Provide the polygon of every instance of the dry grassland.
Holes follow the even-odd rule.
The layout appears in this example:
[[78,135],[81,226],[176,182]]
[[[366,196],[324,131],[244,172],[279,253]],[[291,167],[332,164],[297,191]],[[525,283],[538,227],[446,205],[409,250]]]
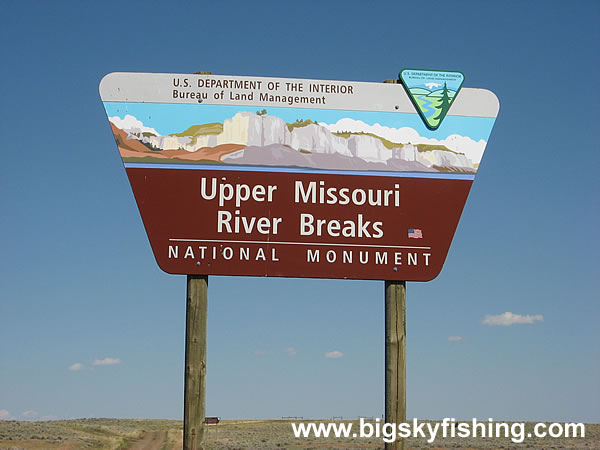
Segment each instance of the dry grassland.
[[[80,419],[78,420],[34,422],[0,421],[0,449],[63,449],[67,450],[84,449],[129,449],[148,436],[157,433],[171,439],[160,439],[166,443],[157,448],[171,449],[166,446],[168,442],[175,444],[183,422],[168,420],[118,419]],[[146,445],[137,448],[153,448]]]
[[[169,450],[182,448],[182,422],[169,420],[99,419],[82,419],[65,421],[35,422],[0,421],[0,449],[64,449],[68,450],[83,449],[128,449]],[[382,439],[374,438],[361,439],[311,438],[295,439],[289,420],[246,420],[242,421],[224,421],[217,425],[206,426],[205,450],[230,449],[383,449]],[[438,439],[430,444],[423,439],[406,439],[406,447],[411,449],[426,448],[500,449],[531,448],[559,449],[563,448],[600,449],[600,425],[586,425],[586,438],[559,438],[527,439],[521,444],[514,443],[508,438],[456,438]],[[533,430],[533,423],[527,423],[526,433]],[[352,421],[354,429],[358,429],[358,421]]]

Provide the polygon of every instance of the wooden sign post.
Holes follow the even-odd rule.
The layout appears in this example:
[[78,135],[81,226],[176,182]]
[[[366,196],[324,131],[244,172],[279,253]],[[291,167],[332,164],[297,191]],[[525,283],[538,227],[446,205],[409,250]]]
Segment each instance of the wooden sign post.
[[[406,348],[406,283],[402,281],[385,281],[385,423],[392,423],[398,425],[406,421],[406,360],[405,356]],[[393,442],[385,444],[385,450],[404,450],[404,443],[401,438]]]
[[186,333],[185,352],[184,410],[183,450],[203,450],[205,411],[206,350],[207,332],[208,275],[187,275]]

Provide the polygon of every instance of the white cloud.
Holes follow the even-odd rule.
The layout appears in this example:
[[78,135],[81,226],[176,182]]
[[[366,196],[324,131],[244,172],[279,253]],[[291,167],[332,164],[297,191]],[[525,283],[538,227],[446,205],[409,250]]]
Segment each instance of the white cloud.
[[70,371],[78,371],[83,369],[84,367],[84,365],[78,362],[73,364],[67,369]]
[[292,347],[289,347],[284,350],[289,356],[295,356],[297,353],[297,349],[296,349]]
[[345,355],[341,352],[336,350],[337,351],[326,352],[325,355],[326,358],[332,358],[334,359],[343,357]]
[[129,115],[125,115],[124,120],[117,116],[109,117],[109,121],[121,130],[130,131],[150,132],[158,136],[160,135],[155,129],[148,127],[144,126],[144,124],[133,116]]
[[29,419],[35,418],[39,416],[39,413],[36,411],[30,410],[26,410],[28,411],[24,411],[22,414],[23,417]]
[[416,144],[443,145],[452,150],[460,153],[464,153],[474,164],[480,163],[486,145],[486,141],[482,139],[477,142],[469,137],[455,134],[449,136],[443,140],[439,140],[420,136],[417,131],[410,127],[392,128],[383,126],[379,124],[370,125],[358,120],[348,118],[344,118],[333,124],[319,123],[319,125],[328,128],[331,132],[342,131],[347,131],[372,133],[396,143],[407,144],[407,143]]
[[463,337],[459,336],[449,336],[448,339],[449,342],[459,342],[463,341]]
[[105,358],[101,360],[94,360],[91,365],[98,366],[109,365],[113,365],[121,363],[121,360],[118,358],[105,357],[107,358]]
[[396,143],[411,143],[416,144],[421,138],[417,131],[410,127],[392,128],[386,127],[379,124],[369,125],[362,121],[348,118],[344,118],[333,124],[319,123],[319,125],[323,126],[334,132],[346,131],[372,133]]
[[538,321],[543,322],[543,315],[539,314],[535,315],[526,315],[514,314],[510,312],[506,312],[498,315],[486,315],[483,320],[482,323],[486,325],[497,326],[510,326],[514,324],[532,324]]
[[254,355],[261,356],[266,354],[269,352],[266,350],[256,350],[255,352],[254,350]]
[[0,420],[14,420],[14,417],[6,410],[0,410]]

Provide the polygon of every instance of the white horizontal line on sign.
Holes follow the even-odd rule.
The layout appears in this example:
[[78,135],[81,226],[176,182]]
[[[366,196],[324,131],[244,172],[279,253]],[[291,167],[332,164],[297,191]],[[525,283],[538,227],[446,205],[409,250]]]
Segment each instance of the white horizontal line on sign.
[[432,247],[404,246],[374,245],[370,244],[350,244],[328,243],[300,242],[290,242],[268,241],[248,241],[226,240],[191,239],[170,238],[169,242],[198,242],[238,244],[268,244],[291,245],[322,246],[358,247],[384,248],[401,249],[409,249],[430,250]]
[[467,173],[433,172],[407,172],[385,171],[336,170],[304,168],[298,167],[256,166],[235,165],[222,165],[212,164],[208,165],[198,164],[183,164],[169,163],[165,164],[155,163],[130,163],[124,162],[125,168],[141,168],[164,169],[191,170],[249,171],[252,172],[272,172],[295,173],[327,174],[342,175],[384,176],[391,177],[414,178],[443,179],[474,180],[475,175]]

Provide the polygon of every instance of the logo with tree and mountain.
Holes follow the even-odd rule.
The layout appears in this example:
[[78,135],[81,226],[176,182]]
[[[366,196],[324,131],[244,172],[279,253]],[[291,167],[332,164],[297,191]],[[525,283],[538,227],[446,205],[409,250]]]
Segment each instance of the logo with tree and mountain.
[[464,74],[456,71],[439,71],[419,69],[405,69],[400,72],[399,76],[400,80],[405,87],[408,94],[427,127],[432,130],[436,130],[440,126],[452,103],[458,94],[464,81]]

